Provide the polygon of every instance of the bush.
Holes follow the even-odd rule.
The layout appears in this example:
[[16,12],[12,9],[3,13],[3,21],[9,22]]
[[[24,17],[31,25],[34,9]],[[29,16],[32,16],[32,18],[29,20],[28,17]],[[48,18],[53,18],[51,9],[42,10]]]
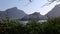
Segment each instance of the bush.
[[[45,34],[60,34],[60,17],[57,18],[53,18],[53,19],[48,19],[47,22],[43,24],[44,25],[44,32],[45,32]],[[45,24],[47,24],[45,25]],[[47,25],[47,26],[46,26]]]
[[3,20],[5,19],[0,19],[0,34],[60,34],[60,17],[57,18],[49,19],[45,22],[44,21],[41,25],[40,21],[39,23],[38,20],[33,20],[29,21],[26,25],[22,24],[19,20],[13,20],[9,19]]
[[23,25],[19,22],[21,21],[15,20],[8,20],[10,21],[6,20],[1,20],[0,23],[0,33],[3,34],[20,34],[22,31]]
[[40,22],[39,24],[38,21],[34,20],[30,21],[26,24],[25,28],[26,26],[26,30],[27,32],[25,33],[30,34],[40,34],[41,30],[40,28],[41,26]]

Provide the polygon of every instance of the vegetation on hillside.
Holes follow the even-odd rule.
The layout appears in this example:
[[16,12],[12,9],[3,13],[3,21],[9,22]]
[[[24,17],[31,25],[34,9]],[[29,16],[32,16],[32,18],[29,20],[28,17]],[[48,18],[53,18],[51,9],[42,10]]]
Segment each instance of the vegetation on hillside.
[[42,23],[42,25],[39,21],[38,23],[38,20],[30,20],[26,25],[22,24],[19,20],[13,20],[9,19],[3,20],[5,19],[0,19],[0,34],[60,34],[60,17],[56,18],[50,19],[47,19],[47,21]]

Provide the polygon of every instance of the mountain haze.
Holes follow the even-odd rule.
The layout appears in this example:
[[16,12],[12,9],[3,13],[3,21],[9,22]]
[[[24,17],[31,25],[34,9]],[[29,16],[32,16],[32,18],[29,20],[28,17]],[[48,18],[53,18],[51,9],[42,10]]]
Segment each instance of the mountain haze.
[[1,19],[5,19],[6,17],[6,16],[11,19],[18,19],[25,20],[29,20],[33,19],[42,20],[46,19],[46,17],[42,15],[38,12],[34,12],[34,13],[28,15],[22,10],[17,9],[17,7],[13,7],[13,8],[8,9],[4,11],[0,11],[0,17]]
[[48,16],[50,18],[60,17],[60,4],[58,5],[57,5],[48,13],[45,15]]
[[7,15],[10,19],[20,19],[26,15],[28,15],[23,11],[16,8],[18,7],[14,7],[9,9],[8,9],[5,11],[0,11],[1,16],[0,17],[3,18]]
[[23,20],[29,20],[33,19],[42,20],[46,19],[46,17],[37,12],[35,12],[29,15],[24,16],[22,19]]

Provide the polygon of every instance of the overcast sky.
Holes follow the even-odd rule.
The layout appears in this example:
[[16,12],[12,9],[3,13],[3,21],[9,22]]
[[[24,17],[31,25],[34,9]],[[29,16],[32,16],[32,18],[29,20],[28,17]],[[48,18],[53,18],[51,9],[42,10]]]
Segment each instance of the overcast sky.
[[9,8],[16,7],[19,9],[23,10],[25,13],[30,14],[34,12],[40,12],[40,14],[44,15],[50,11],[56,4],[56,2],[52,3],[52,4],[47,6],[41,7],[42,6],[46,3],[47,3],[47,0],[33,0],[32,4],[31,2],[30,4],[28,0],[0,0],[0,11],[3,11]]

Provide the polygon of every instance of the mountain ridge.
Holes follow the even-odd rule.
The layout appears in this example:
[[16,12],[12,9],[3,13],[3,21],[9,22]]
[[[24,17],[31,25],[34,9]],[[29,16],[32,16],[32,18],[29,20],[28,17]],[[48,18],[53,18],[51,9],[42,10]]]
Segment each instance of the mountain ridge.
[[53,18],[60,17],[60,4],[58,5],[57,5],[49,12],[44,16],[47,16],[50,18]]
[[[0,18],[4,19],[6,16],[7,15],[10,19],[21,19],[22,20],[23,19],[24,20],[25,19],[25,20],[30,20],[30,19],[37,19],[37,20],[42,20],[42,19],[45,19],[45,16],[42,15],[39,12],[34,12],[35,13],[29,14],[29,15],[24,12],[23,10],[18,9],[17,7],[10,8],[4,11],[0,11],[0,14],[1,15]],[[2,15],[1,14],[2,14]]]
[[22,19],[23,20],[30,20],[34,19],[38,20],[42,20],[46,19],[46,17],[37,12],[35,12],[29,15],[24,16]]
[[[23,15],[28,15],[22,10],[17,9],[17,7],[12,7],[14,8],[10,8],[4,11],[5,12],[1,14],[4,14],[3,17],[0,16],[1,18],[5,19],[3,18],[5,15],[5,14],[8,15],[9,18],[14,19],[21,19],[21,18],[25,16]],[[2,10],[0,13],[3,12]],[[7,13],[8,13],[9,14],[7,14]]]

